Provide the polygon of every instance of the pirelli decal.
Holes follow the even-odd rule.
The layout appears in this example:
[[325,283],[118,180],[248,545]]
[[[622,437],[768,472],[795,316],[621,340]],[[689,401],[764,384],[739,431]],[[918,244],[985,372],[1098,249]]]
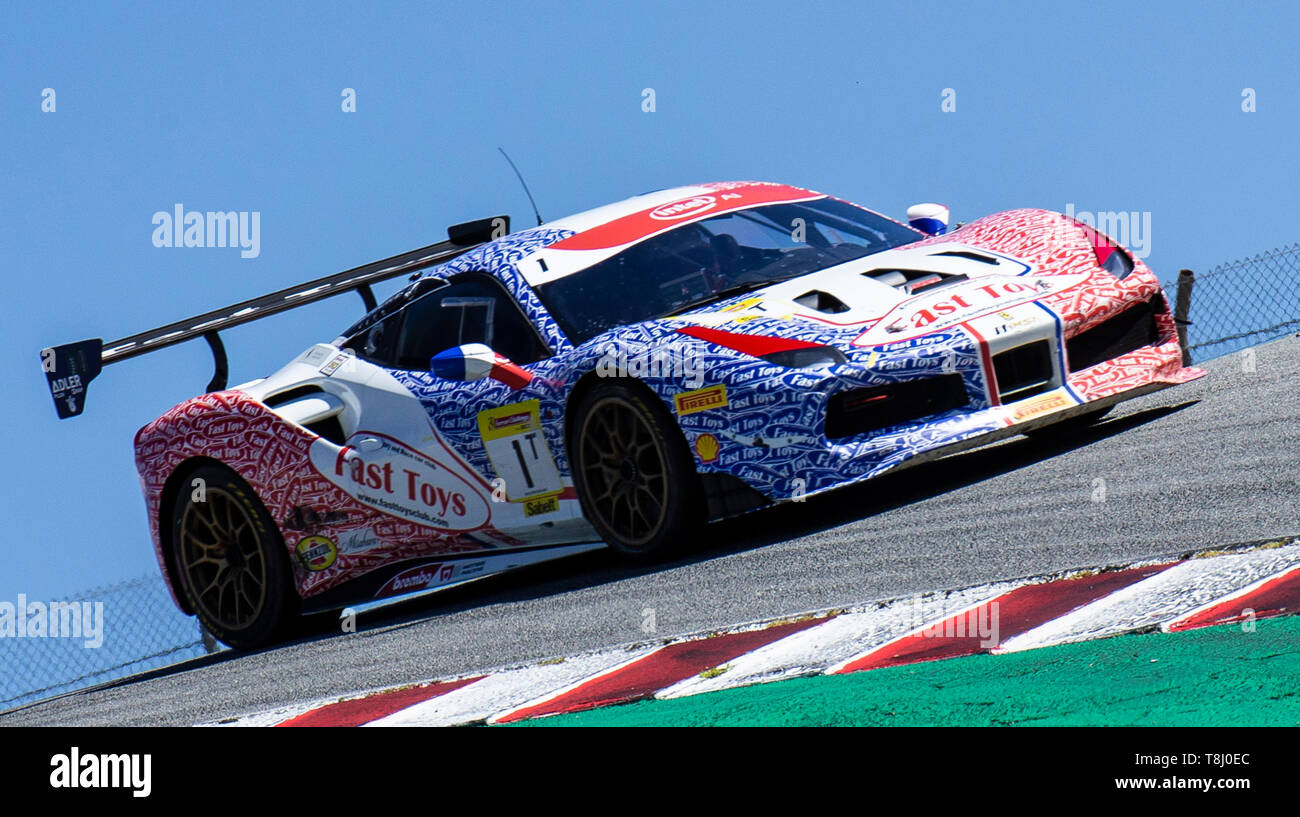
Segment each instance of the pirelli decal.
[[702,389],[680,393],[674,396],[674,402],[676,411],[679,417],[698,412],[728,406],[728,400],[725,385],[720,384]]
[[1014,409],[1013,415],[1013,422],[1018,423],[1077,404],[1064,393],[1057,391],[1028,400],[1023,404]]

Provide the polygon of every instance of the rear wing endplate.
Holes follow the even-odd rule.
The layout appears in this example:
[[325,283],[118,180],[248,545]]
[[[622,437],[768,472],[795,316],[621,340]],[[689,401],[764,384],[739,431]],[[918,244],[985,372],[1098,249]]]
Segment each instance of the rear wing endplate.
[[509,232],[509,216],[500,216],[449,226],[447,240],[284,289],[106,343],[97,338],[42,349],[41,362],[59,419],[77,416],[84,410],[87,387],[105,366],[202,336],[211,348],[214,361],[214,374],[207,386],[208,393],[226,388],[229,365],[219,332],[347,292],[357,291],[368,313],[378,305],[370,285],[440,264]]

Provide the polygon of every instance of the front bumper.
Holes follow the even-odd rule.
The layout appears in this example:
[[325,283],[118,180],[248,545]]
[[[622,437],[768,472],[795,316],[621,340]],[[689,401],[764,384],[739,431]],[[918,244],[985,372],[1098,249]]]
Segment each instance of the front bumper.
[[[765,371],[766,377],[738,377],[724,372],[730,404],[711,411],[678,418],[702,473],[724,473],[737,478],[772,501],[791,500],[849,485],[898,469],[987,444],[1200,377],[1205,372],[1182,366],[1182,353],[1166,301],[1157,289],[1155,295],[1139,293],[1079,320],[1067,321],[1040,303],[967,322],[958,330],[935,333],[927,342],[902,348],[865,350],[848,364],[822,373]],[[856,389],[867,395],[882,385],[944,375],[960,377],[969,397],[968,404],[895,425],[834,439],[826,435],[826,415],[832,396]],[[1122,352],[1097,364],[1072,370],[1066,349],[1082,354],[1075,338],[1144,304],[1150,304],[1154,342],[1134,348],[1115,347]],[[1000,353],[1034,344],[1050,344],[1052,364],[1043,381],[1028,389],[1007,389],[1004,401],[995,364]]]

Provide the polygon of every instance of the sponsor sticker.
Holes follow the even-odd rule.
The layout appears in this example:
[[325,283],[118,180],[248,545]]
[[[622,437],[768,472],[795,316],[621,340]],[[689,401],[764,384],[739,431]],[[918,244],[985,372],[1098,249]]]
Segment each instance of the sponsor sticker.
[[683,416],[694,413],[727,406],[729,402],[727,397],[725,385],[718,385],[681,393],[674,395],[674,402],[677,414]]
[[728,306],[720,310],[722,312],[735,312],[753,308],[763,309],[764,298],[755,297],[753,298],[747,298],[740,301],[735,304]]
[[531,500],[524,501],[525,516],[530,517],[543,514],[551,513],[559,510],[559,502],[558,495],[553,495]]
[[1015,409],[1012,416],[1014,422],[1021,422],[1048,413],[1074,405],[1071,399],[1061,392],[1056,392],[1034,397]]
[[312,572],[317,572],[327,569],[333,565],[337,559],[339,551],[334,541],[327,537],[318,535],[306,536],[299,541],[295,548],[296,555],[303,567]]
[[695,450],[699,458],[702,463],[709,463],[713,462],[717,459],[720,446],[717,437],[709,432],[701,435],[696,439],[695,446]]
[[932,294],[926,293],[904,300],[882,316],[853,341],[855,346],[864,347],[894,343],[954,326],[983,315],[1010,312],[1011,308],[1040,299],[1046,295],[1063,292],[1085,282],[1090,275],[1082,273],[1053,276],[1049,279],[1028,280],[1018,276],[990,276],[972,281],[964,285],[941,289]]
[[484,571],[485,561],[470,562],[436,563],[422,565],[405,570],[392,577],[376,592],[375,597],[379,598],[436,587],[474,575],[480,574]]
[[541,401],[534,399],[482,411],[477,416],[478,427],[487,453],[498,476],[505,481],[506,494],[509,501],[539,499],[549,494],[558,494],[564,487],[543,432],[539,409]]
[[319,372],[327,377],[331,376],[335,373],[354,355],[349,349],[336,355],[320,368]]
[[490,513],[488,502],[471,483],[445,465],[402,443],[374,432],[358,431],[352,439],[374,438],[376,444],[362,451],[350,444],[339,448],[323,439],[316,439],[308,451],[314,468],[330,482],[346,491],[362,503],[391,515],[434,528],[449,530],[472,530],[487,523]]
[[659,221],[666,221],[682,219],[703,212],[712,208],[716,205],[717,201],[716,197],[707,195],[701,195],[657,207],[649,212],[650,218]]
[[480,432],[485,441],[494,440],[518,434],[541,429],[539,414],[540,401],[535,399],[486,410],[480,412],[477,419]]

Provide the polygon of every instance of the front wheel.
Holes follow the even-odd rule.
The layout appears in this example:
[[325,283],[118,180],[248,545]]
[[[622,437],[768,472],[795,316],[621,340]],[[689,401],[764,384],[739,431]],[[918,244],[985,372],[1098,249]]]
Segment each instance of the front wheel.
[[586,394],[578,404],[571,447],[574,479],[584,514],[607,543],[624,556],[644,561],[663,557],[680,548],[697,535],[705,522],[705,505],[689,449],[668,412],[656,398],[642,390],[617,383],[601,383]]
[[180,588],[205,628],[221,641],[236,649],[251,649],[269,644],[281,637],[288,622],[295,616],[297,598],[282,538],[272,518],[245,480],[224,466],[203,465],[188,474],[170,510],[173,552]]

